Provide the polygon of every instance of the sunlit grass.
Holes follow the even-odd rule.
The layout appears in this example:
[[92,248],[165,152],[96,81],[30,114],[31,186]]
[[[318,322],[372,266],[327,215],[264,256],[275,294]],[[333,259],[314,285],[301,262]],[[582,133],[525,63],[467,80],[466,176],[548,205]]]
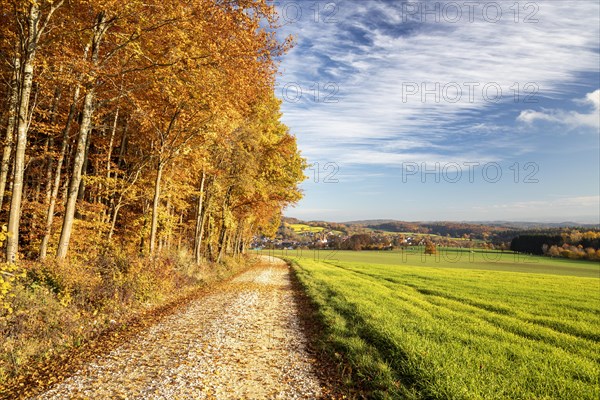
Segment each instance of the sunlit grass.
[[[342,353],[352,368],[354,383],[368,389],[373,397],[393,398],[480,399],[508,398],[513,399],[597,399],[600,394],[598,383],[600,352],[599,316],[600,312],[600,280],[593,278],[486,270],[478,264],[478,269],[452,268],[446,264],[412,265],[398,263],[350,262],[341,260],[350,254],[341,254],[338,260],[317,260],[306,257],[293,258],[297,274],[318,307],[320,316],[326,327],[325,338],[332,351]],[[573,263],[574,273],[580,274],[578,263]],[[549,266],[568,266],[550,261]]]
[[321,250],[304,250],[300,249],[290,250],[276,250],[262,251],[261,254],[268,254],[279,257],[299,257],[322,261],[360,262],[365,263],[404,266],[464,269],[474,269],[564,275],[587,277],[600,277],[600,263],[586,260],[574,260],[562,258],[554,258],[490,250],[474,249],[438,248],[438,253],[434,255],[425,255],[423,246],[413,246],[405,250],[359,251],[350,251],[325,249]]

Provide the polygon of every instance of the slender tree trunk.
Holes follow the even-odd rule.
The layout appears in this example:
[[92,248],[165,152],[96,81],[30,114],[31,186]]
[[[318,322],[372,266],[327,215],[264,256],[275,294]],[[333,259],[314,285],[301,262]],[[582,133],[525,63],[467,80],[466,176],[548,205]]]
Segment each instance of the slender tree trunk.
[[[51,194],[52,161],[53,163],[52,149],[54,145],[54,139],[51,133],[49,133],[44,142],[44,156],[46,176],[45,183],[45,205],[47,206],[49,202]],[[56,120],[56,112],[61,95],[61,90],[57,87],[54,92],[50,113],[50,117],[48,121],[50,126],[53,126]],[[37,203],[40,199],[41,189],[43,179],[36,179],[36,183],[34,199]]]
[[147,218],[146,218],[148,207],[148,202],[144,200],[144,204],[143,211],[144,211],[143,216],[143,226],[140,232],[140,240],[139,251],[140,255],[144,255],[145,245],[145,232],[147,225]]
[[73,161],[74,157],[73,153],[75,148],[74,144],[69,143],[67,146],[67,150],[65,154],[65,178],[61,188],[62,196],[63,207],[65,205],[68,197],[69,183],[71,179],[71,165]]
[[217,259],[217,263],[220,263],[225,252],[227,245],[228,235],[228,231],[225,227],[225,224],[223,224],[223,229],[222,234],[220,239],[219,250],[218,258]]
[[[185,233],[186,233],[186,229],[182,229],[182,230],[183,231],[179,232],[178,239],[177,250],[178,252],[181,251],[182,241],[182,239]],[[183,220],[184,216],[183,211],[181,214],[180,212],[179,223],[179,227],[183,227]]]
[[152,211],[151,231],[150,238],[150,255],[154,256],[156,244],[156,240],[158,221],[158,211],[160,196],[161,182],[164,166],[164,162],[159,159],[157,167],[157,173],[155,181],[153,202]]
[[[164,239],[166,249],[169,251],[171,250],[171,245],[173,229],[169,229],[167,233],[167,235]],[[173,205],[172,207],[170,196],[168,197],[166,207],[167,211],[167,215],[169,219],[169,221],[173,221]],[[171,226],[171,223],[169,223],[169,226]]]
[[107,175],[106,173],[107,178],[110,178],[111,174],[111,163],[114,141],[118,124],[119,112],[119,108],[117,107],[114,118],[110,136],[107,153]]
[[0,209],[2,208],[10,163],[10,158],[13,146],[14,132],[18,111],[20,68],[20,59],[17,55],[14,60],[14,67],[13,76],[11,82],[7,125],[5,135],[5,139],[0,167]]
[[117,204],[114,208],[113,214],[112,215],[110,227],[108,235],[109,242],[112,238],[115,229],[118,213],[121,207],[121,204]]
[[[50,201],[52,193],[52,187],[53,157],[50,152],[48,152],[46,162],[46,185],[45,204],[48,205]],[[55,92],[55,101],[52,110],[52,114],[50,120],[51,125],[54,125],[56,121],[58,104],[62,96],[62,92],[58,87]],[[49,149],[51,150],[54,145],[54,138],[52,135],[49,139]]]
[[67,197],[62,229],[57,251],[57,259],[64,259],[67,253],[75,214],[76,204],[80,186],[85,155],[89,132],[91,125],[91,116],[93,112],[94,91],[91,87],[84,98],[84,103],[83,114],[72,172],[71,180]]
[[244,221],[242,220],[239,225],[237,231],[236,238],[234,242],[234,256],[237,257],[240,255],[241,249],[241,244],[243,236],[243,233]]
[[203,223],[203,211],[204,189],[206,175],[203,167],[201,182],[200,187],[200,192],[197,205],[196,224],[194,239],[194,253],[196,264],[200,264],[201,258],[201,239],[200,235],[202,231]]
[[208,215],[207,225],[208,229],[207,230],[209,233],[207,244],[207,252],[209,260],[212,261],[214,260],[214,253],[213,238],[211,234],[211,233],[215,231],[213,229],[214,225],[214,221],[211,215]]
[[118,167],[116,168],[121,168],[122,166],[123,161],[124,157],[127,153],[127,138],[129,122],[129,119],[126,118],[125,121],[119,149],[119,154],[116,166]]
[[[82,172],[88,140],[91,128],[91,122],[94,109],[95,92],[94,87],[95,82],[92,82],[89,86],[84,99],[82,118],[80,126],[79,134],[70,185],[65,210],[62,229],[57,251],[57,259],[63,259],[66,257],[70,240],[74,218],[79,187],[81,182]],[[98,65],[98,57],[99,49],[102,38],[108,27],[105,17],[105,15],[102,11],[97,17],[92,40],[92,61],[94,65]]]
[[[84,179],[87,174],[89,157],[89,149],[91,138],[91,121],[90,123],[86,140],[84,154],[83,163],[81,171],[81,177],[77,196],[77,200],[83,200],[85,192],[85,179]],[[80,217],[78,214],[78,218]]]
[[197,263],[199,264],[202,260],[202,246],[205,229],[206,223],[207,225],[207,220],[210,201],[210,197],[206,199],[206,205],[203,206],[203,210],[201,222],[200,227],[200,231],[198,237],[198,254]]
[[54,138],[52,137],[48,139],[48,149],[46,159],[46,175],[45,179],[46,185],[45,192],[44,203],[47,207],[51,198],[52,187],[52,183],[53,161],[52,150],[54,146]]
[[36,2],[31,2],[28,20],[29,26],[29,36],[27,40],[26,56],[24,58],[19,106],[17,130],[17,141],[15,153],[14,168],[14,177],[12,187],[12,193],[10,210],[9,215],[6,257],[7,262],[12,263],[16,262],[18,249],[20,216],[23,190],[25,161],[25,154],[27,139],[27,131],[29,120],[29,103],[33,80],[33,66],[38,36],[37,32],[40,15],[39,4]]
[[[118,158],[116,165],[117,169],[122,167],[122,162],[123,158],[126,153],[126,147],[128,124],[128,120],[126,119],[121,140]],[[111,220],[111,215],[114,211],[115,204],[115,200],[117,195],[117,183],[118,173],[116,170],[114,174],[115,178],[114,188],[110,196],[110,197],[107,209],[108,211],[107,220]],[[108,161],[107,173],[107,177],[110,178],[110,168],[111,170],[110,157]],[[111,237],[113,233],[109,233],[109,240]]]
[[76,110],[77,104],[80,94],[80,85],[77,85],[74,90],[72,102],[63,131],[63,135],[60,153],[59,154],[52,184],[52,188],[51,195],[46,214],[46,224],[45,231],[40,248],[40,260],[44,260],[46,258],[49,241],[51,234],[54,215],[54,211],[60,186],[60,182],[62,167],[67,151],[69,139],[69,134]]

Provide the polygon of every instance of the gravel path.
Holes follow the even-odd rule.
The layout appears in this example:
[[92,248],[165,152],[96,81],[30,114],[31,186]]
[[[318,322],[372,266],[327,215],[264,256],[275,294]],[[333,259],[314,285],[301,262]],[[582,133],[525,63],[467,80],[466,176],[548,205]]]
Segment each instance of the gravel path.
[[306,339],[301,331],[287,264],[277,259],[266,259],[269,263],[238,276],[218,292],[198,299],[179,312],[167,317],[132,340],[88,364],[82,370],[35,398],[44,399],[85,398],[98,399],[111,398],[134,399],[242,399],[284,399],[319,398],[322,392],[321,385],[313,369],[315,361],[306,349]]

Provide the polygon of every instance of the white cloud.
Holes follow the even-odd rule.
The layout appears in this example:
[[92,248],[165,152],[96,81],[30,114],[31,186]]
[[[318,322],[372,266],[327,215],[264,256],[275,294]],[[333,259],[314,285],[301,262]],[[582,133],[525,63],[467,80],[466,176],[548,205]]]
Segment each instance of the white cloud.
[[[301,21],[285,28],[298,36],[298,46],[283,59],[280,86],[293,82],[303,86],[303,101],[296,103],[283,102],[284,121],[298,137],[300,147],[309,159],[315,158],[371,165],[397,163],[417,155],[438,157],[435,153],[441,143],[460,156],[464,149],[459,145],[451,146],[457,135],[468,134],[481,141],[484,133],[488,152],[511,145],[517,152],[526,147],[514,132],[496,130],[493,136],[483,128],[493,126],[494,121],[481,121],[480,131],[449,131],[448,125],[463,123],[466,117],[497,107],[496,103],[486,100],[482,92],[484,85],[491,84],[501,88],[504,102],[513,101],[514,83],[519,83],[521,92],[527,82],[538,86],[540,96],[562,97],[564,85],[577,82],[583,72],[597,72],[600,59],[597,49],[600,35],[597,18],[599,7],[598,2],[556,1],[539,1],[538,23],[515,23],[509,13],[514,4],[512,0],[500,3],[507,16],[495,25],[483,20],[416,24],[413,32],[395,35],[385,28],[384,21],[368,20],[369,11],[386,15],[391,26],[403,26],[398,14],[399,7],[392,2],[337,1],[336,24],[313,21],[313,10],[306,8]],[[433,85],[437,82],[442,86],[455,83],[462,89],[462,97],[454,103],[443,96],[438,103],[430,96],[423,101],[420,95],[402,96],[410,83]],[[594,126],[593,115],[572,113],[557,116],[551,112],[528,110],[519,115],[520,121],[549,120],[564,117],[574,126]],[[315,83],[321,84],[321,93],[327,95],[322,86],[328,82],[335,82],[339,87],[338,104],[314,103],[311,88]],[[359,45],[352,38],[356,29],[373,41],[369,46]],[[472,82],[479,83],[471,99],[468,84]],[[396,141],[386,147],[379,144],[381,140]],[[588,102],[598,101],[595,96]]]
[[530,124],[536,121],[544,121],[562,124],[572,127],[585,127],[600,128],[600,89],[599,89],[587,94],[585,98],[574,101],[579,104],[591,106],[592,110],[588,113],[580,113],[575,111],[555,110],[546,110],[542,112],[531,110],[523,110],[516,120]]

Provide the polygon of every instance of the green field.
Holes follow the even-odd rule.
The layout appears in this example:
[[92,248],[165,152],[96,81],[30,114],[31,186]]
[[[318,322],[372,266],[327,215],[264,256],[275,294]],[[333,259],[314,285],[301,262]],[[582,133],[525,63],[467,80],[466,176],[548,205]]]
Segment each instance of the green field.
[[[319,233],[325,230],[325,228],[320,226],[312,226],[304,224],[287,224],[286,222],[286,226],[293,230],[296,233]],[[342,232],[334,230],[330,230],[334,234],[341,234]]]
[[286,224],[286,226],[293,230],[296,233],[303,233],[308,232],[317,233],[322,231],[326,228],[322,227],[316,227],[303,224]]
[[[350,368],[344,373],[354,386],[368,391],[368,397],[436,399],[599,399],[600,333],[599,329],[600,295],[599,264],[537,257],[515,260],[513,254],[450,251],[443,257],[385,252],[306,252],[301,256],[290,251],[287,258],[294,263],[299,278],[318,308],[318,313],[324,324],[324,342],[333,356],[341,354]],[[448,257],[464,254],[462,261],[450,262]],[[498,261],[489,261],[492,256],[498,257]]]
[[[335,261],[404,266],[442,268],[474,269],[532,273],[538,273],[600,278],[600,263],[583,260],[571,260],[563,258],[552,258],[489,250],[475,249],[438,248],[438,253],[434,255],[424,255],[422,246],[409,247],[406,251],[348,251],[326,250],[269,250],[268,254],[286,258],[307,258],[319,261]],[[262,253],[267,254],[267,250]]]

